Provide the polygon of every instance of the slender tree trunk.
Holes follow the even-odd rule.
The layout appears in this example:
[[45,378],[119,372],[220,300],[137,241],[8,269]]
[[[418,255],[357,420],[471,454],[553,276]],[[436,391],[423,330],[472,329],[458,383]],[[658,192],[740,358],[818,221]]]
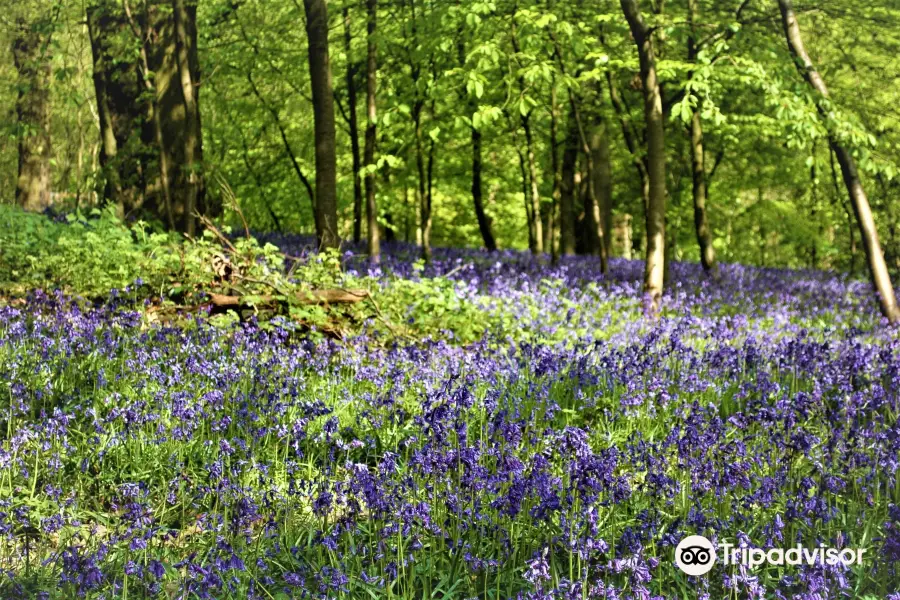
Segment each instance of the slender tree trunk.
[[366,173],[365,180],[367,235],[367,250],[371,261],[376,263],[380,262],[380,234],[377,219],[377,209],[375,193],[375,160],[376,130],[377,116],[376,111],[377,71],[377,44],[375,39],[377,22],[377,0],[367,0],[367,21],[368,25],[367,46],[367,123],[365,145],[365,155]]
[[191,16],[185,7],[185,0],[173,0],[172,4],[174,20],[178,71],[184,102],[185,113],[184,152],[185,167],[188,171],[183,230],[190,236],[196,235],[196,222],[195,213],[200,211],[199,198],[202,182],[202,138],[199,107],[196,84],[193,80],[190,65],[190,56],[196,53],[196,49],[192,47],[194,40],[188,33],[188,27],[196,28],[191,23]]
[[328,42],[328,17],[326,0],[304,0],[307,36],[309,45],[308,55],[314,114],[315,159],[316,167],[316,225],[318,242],[320,249],[340,247],[337,219],[336,160],[336,147],[332,79],[329,57]]
[[[576,127],[570,110],[570,121],[563,151],[560,172],[560,212],[561,252],[565,255],[575,254],[576,249],[575,228],[576,214],[575,199],[579,192],[579,187],[576,181],[576,177],[578,157],[578,137]],[[587,195],[585,193],[584,198],[585,209],[584,214],[584,222],[581,228],[584,252],[594,253],[597,248],[596,239],[596,227],[593,223]]]
[[546,224],[544,228],[544,249],[550,252],[553,264],[558,262],[561,250],[561,221],[562,217],[557,218],[559,210],[561,213],[562,175],[558,148],[559,124],[559,108],[555,76],[550,82],[550,159],[552,175],[551,203],[546,209]]
[[346,84],[348,93],[348,122],[351,145],[354,199],[353,208],[354,219],[353,228],[353,240],[358,243],[361,238],[362,204],[361,165],[357,109],[357,94],[355,78],[358,65],[352,61],[351,44],[351,20],[348,6],[344,5],[343,10],[345,52],[347,56]]
[[[605,239],[607,233],[603,229],[604,224],[601,217],[595,188],[593,155],[591,151],[590,144],[574,90],[568,90],[570,109],[584,156],[587,172],[586,182],[588,202],[591,207],[590,213],[594,216],[593,225],[596,232],[602,273],[608,273],[608,260]],[[552,29],[548,29],[553,45],[553,51],[561,72],[565,75],[566,71],[560,45]]]
[[[431,243],[432,223],[432,202],[433,196],[434,164],[436,143],[433,137],[430,141],[427,164],[426,175],[427,183],[423,199],[422,222],[422,233],[423,255],[426,262],[430,262],[432,255]],[[431,114],[433,119],[435,114],[435,100],[431,101]]]
[[601,273],[608,274],[608,257],[606,253],[606,233],[604,229],[604,220],[601,214],[601,210],[595,185],[596,183],[594,157],[587,134],[578,109],[576,101],[570,89],[570,104],[573,118],[583,154],[585,158],[586,172],[586,207],[589,211],[590,217],[589,221],[595,241],[595,247],[601,263]]
[[530,195],[530,182],[528,173],[527,160],[525,154],[519,146],[514,140],[519,161],[522,188],[528,233],[528,246],[533,255],[538,253],[534,229],[534,216],[531,208]]
[[785,34],[788,46],[795,58],[798,69],[806,81],[821,97],[816,106],[829,134],[829,143],[838,161],[860,230],[861,237],[868,262],[872,281],[877,293],[882,314],[892,324],[900,323],[900,312],[883,253],[881,247],[873,214],[851,153],[838,141],[829,114],[829,110],[822,100],[827,99],[829,94],[826,84],[816,69],[804,47],[800,30],[793,8],[791,0],[778,0]]
[[[530,183],[530,189],[525,190],[526,213],[529,220],[529,248],[533,254],[541,254],[545,247],[543,236],[543,230],[540,216],[541,212],[539,186],[535,157],[533,137],[531,127],[531,110],[521,115],[521,123],[525,134],[527,163],[529,176],[525,181]],[[518,63],[518,56],[521,51],[518,40],[515,14],[518,6],[514,6],[511,27],[511,41]],[[524,78],[520,76],[518,80],[521,100],[524,96],[527,87]]]
[[608,129],[605,121],[600,115],[591,132],[590,143],[592,156],[594,187],[596,198],[596,209],[593,214],[593,219],[599,218],[602,225],[604,252],[607,257],[611,256],[612,222],[612,178]]
[[49,40],[44,39],[38,28],[20,18],[15,22],[15,35],[12,48],[17,74],[17,94],[16,105],[18,148],[18,173],[15,198],[18,205],[29,211],[40,211],[50,205],[50,166],[51,154],[49,89],[50,77]]
[[[431,251],[430,238],[432,221],[431,212],[431,184],[434,142],[432,138],[426,175],[423,127],[422,122],[422,116],[425,105],[425,100],[419,86],[422,69],[421,63],[414,59],[414,55],[409,53],[410,67],[413,91],[415,100],[413,105],[412,114],[414,125],[416,164],[418,182],[416,190],[418,213],[417,241],[421,247],[421,257],[428,263],[431,259]],[[418,38],[417,19],[415,9],[415,0],[409,3],[410,10],[411,38],[411,47],[415,48],[418,44]],[[432,101],[432,118],[434,115],[434,102]]]
[[489,251],[495,251],[497,247],[491,228],[491,223],[484,207],[482,183],[482,133],[473,126],[471,130],[472,154],[472,180],[471,191],[480,232],[485,248]]
[[649,184],[649,200],[646,218],[647,244],[644,285],[644,290],[648,297],[650,314],[658,314],[661,302],[664,284],[665,256],[666,166],[662,101],[656,71],[652,33],[643,20],[636,0],[619,0],[638,50],[644,99],[644,108],[647,131],[647,165]]
[[[491,230],[491,222],[484,208],[482,181],[482,134],[472,123],[471,128],[472,160],[472,169],[471,192],[477,220],[484,246],[489,252],[497,249],[496,243]],[[457,54],[460,67],[464,69],[466,61],[464,21],[461,21],[457,32]],[[469,115],[473,117],[477,108],[476,104],[469,99],[467,90],[463,88],[460,97],[466,99]],[[460,7],[460,0],[455,3]]]
[[431,260],[430,236],[426,232],[430,234],[431,220],[430,200],[427,196],[427,189],[428,183],[426,177],[421,115],[424,104],[420,99],[413,107],[413,115],[415,132],[416,154],[416,165],[418,178],[417,197],[419,204],[419,211],[422,252],[422,257],[426,262]]
[[570,121],[561,164],[558,157],[558,132],[559,108],[556,99],[555,86],[551,90],[551,156],[554,173],[554,196],[557,200],[559,207],[560,253],[567,256],[576,254],[576,214],[574,201],[576,192],[575,177],[577,158],[577,135],[570,110]]
[[539,186],[534,147],[534,142],[530,122],[530,115],[523,115],[521,120],[526,140],[527,161],[530,183],[530,212],[532,220],[531,228],[534,232],[534,244],[533,253],[538,254],[542,253],[545,248],[543,241],[544,234],[540,217],[540,210],[541,206]]
[[699,109],[695,109],[692,116],[691,127],[692,185],[694,212],[694,222],[702,266],[707,273],[717,276],[717,267],[711,232],[708,222],[706,207],[707,196],[706,177],[704,162],[704,151],[702,139],[702,127]]
[[[704,155],[702,123],[700,114],[702,102],[698,100],[697,104],[694,108],[690,128],[690,141],[692,165],[692,190],[694,210],[694,222],[702,266],[707,273],[717,276],[717,268],[711,232],[708,222],[706,206],[707,200],[707,186]],[[699,9],[697,0],[688,0],[688,16],[690,31],[688,42],[688,62],[696,63],[699,51],[696,29]]]
[[834,155],[833,149],[829,148],[829,155],[832,180],[836,200],[842,207],[847,218],[848,233],[849,239],[849,250],[850,254],[849,263],[849,270],[851,274],[856,273],[856,240],[853,230],[855,220],[852,209],[847,206],[846,202],[841,200],[842,195],[838,181],[837,170],[835,166]]

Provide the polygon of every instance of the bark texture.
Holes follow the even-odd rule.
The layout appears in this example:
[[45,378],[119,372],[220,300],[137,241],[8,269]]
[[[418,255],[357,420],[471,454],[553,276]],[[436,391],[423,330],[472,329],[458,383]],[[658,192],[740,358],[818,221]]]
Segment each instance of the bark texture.
[[190,237],[196,234],[196,214],[199,210],[199,193],[202,186],[202,135],[201,131],[197,80],[191,70],[190,57],[197,55],[196,46],[196,35],[188,35],[189,28],[196,32],[196,11],[191,14],[187,11],[184,0],[173,0],[172,4],[175,30],[177,70],[183,98],[185,118],[184,143],[184,167],[187,172],[187,179],[184,191],[184,211],[182,228]]
[[657,314],[659,310],[664,286],[665,256],[666,165],[664,134],[664,121],[662,101],[656,70],[652,33],[643,20],[636,0],[619,0],[638,50],[644,101],[644,110],[647,132],[647,163],[649,194],[646,215],[647,245],[644,284],[644,291],[648,298],[650,313]]
[[328,17],[326,0],[304,0],[304,7],[306,15],[306,29],[309,47],[308,58],[311,82],[314,114],[315,157],[316,171],[316,207],[315,216],[318,244],[320,248],[337,248],[340,244],[337,221],[336,162],[336,148],[333,92],[328,43]]
[[871,276],[878,298],[882,314],[892,324],[900,323],[900,312],[880,242],[873,214],[853,157],[847,148],[837,139],[827,105],[829,94],[826,84],[814,65],[804,47],[801,32],[791,0],[778,0],[785,35],[790,52],[794,55],[798,69],[806,81],[820,96],[817,108],[829,134],[829,144],[837,159],[843,178],[858,224]]
[[[101,0],[90,5],[87,16],[93,63],[93,76],[100,128],[100,164],[105,183],[104,196],[125,214],[154,218],[185,232],[189,228],[190,203],[199,214],[215,216],[222,207],[207,197],[202,176],[202,139],[198,88],[200,73],[197,51],[196,3],[181,0],[178,21],[171,0],[134,1],[126,5],[108,0]],[[187,111],[183,82],[190,82],[192,111]],[[139,51],[136,55],[128,50],[137,42]],[[179,25],[184,44],[178,42]]]

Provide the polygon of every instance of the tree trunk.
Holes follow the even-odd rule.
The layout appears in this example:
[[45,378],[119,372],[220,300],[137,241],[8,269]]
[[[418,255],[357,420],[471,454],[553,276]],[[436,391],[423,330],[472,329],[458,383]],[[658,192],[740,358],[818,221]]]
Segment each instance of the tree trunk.
[[521,120],[526,140],[527,163],[530,182],[530,213],[532,221],[530,228],[533,232],[534,240],[534,245],[531,251],[535,254],[539,254],[543,252],[545,248],[543,241],[544,234],[540,216],[541,205],[539,187],[539,182],[537,172],[533,137],[531,129],[529,115],[523,115]]
[[[423,203],[422,222],[423,257],[428,263],[431,259],[432,255],[431,243],[432,221],[432,202],[433,196],[434,164],[436,143],[433,137],[430,141],[427,164],[426,175],[426,179],[427,183],[425,191]],[[431,114],[433,119],[435,114],[435,101],[432,99],[431,108]]]
[[377,209],[375,193],[375,162],[376,128],[377,116],[376,112],[377,70],[377,47],[375,38],[377,21],[377,0],[367,0],[367,93],[367,123],[365,145],[365,158],[366,170],[365,183],[366,205],[367,235],[367,250],[371,261],[376,263],[380,262],[380,235],[377,219]]
[[537,254],[534,232],[534,216],[531,209],[530,194],[530,182],[528,173],[527,160],[525,154],[519,145],[514,132],[514,144],[518,156],[525,212],[526,212],[526,221],[528,233],[528,246],[532,254]]
[[[608,258],[606,252],[605,233],[603,229],[604,225],[600,213],[595,187],[593,157],[584,124],[574,90],[570,88],[568,92],[570,109],[584,156],[587,172],[586,178],[588,203],[591,208],[590,214],[594,215],[593,225],[597,240],[601,265],[601,272],[605,274],[608,272]],[[548,29],[552,41],[554,54],[561,72],[566,75],[565,64],[559,42],[552,29]]]
[[604,220],[599,202],[596,186],[594,155],[577,107],[577,103],[570,89],[570,104],[575,126],[581,146],[581,150],[584,154],[586,167],[586,214],[590,215],[586,222],[590,224],[594,247],[600,259],[602,273],[608,273],[608,256],[606,252],[607,246],[606,240],[607,234],[604,230]]
[[[521,115],[521,123],[525,134],[528,177],[525,177],[525,162],[523,162],[523,184],[525,188],[525,194],[526,214],[528,218],[529,238],[529,248],[533,254],[541,254],[545,248],[541,218],[539,185],[536,166],[533,137],[530,123],[531,109],[526,112]],[[511,42],[518,61],[521,49],[518,41],[515,14],[518,6],[514,6],[511,22]],[[523,100],[527,87],[523,77],[519,76],[518,81],[520,93],[520,101]],[[524,158],[520,152],[520,158]]]
[[[142,2],[142,10],[131,18],[129,7],[117,2],[101,1],[91,5],[86,13],[93,60],[93,77],[98,112],[101,144],[100,163],[105,182],[105,199],[115,204],[123,216],[138,213],[158,218],[169,226],[183,227],[186,213],[185,204],[189,188],[188,161],[185,157],[186,139],[190,132],[199,143],[199,115],[195,115],[194,127],[188,127],[183,92],[180,79],[183,54],[177,41],[175,15],[158,4]],[[196,51],[195,5],[186,5],[187,19],[179,19],[186,42],[188,70],[191,82],[199,79],[199,63]],[[196,207],[201,213],[208,212],[202,203],[203,187],[194,186],[198,201]],[[197,146],[195,160],[202,163],[202,146]],[[135,42],[139,42],[137,53],[131,52]]]
[[644,285],[644,291],[648,297],[650,314],[657,315],[660,307],[664,284],[665,254],[666,166],[662,101],[656,72],[652,33],[641,16],[636,0],[619,0],[638,50],[644,99],[644,108],[647,131],[647,165],[649,185],[649,194],[646,218],[647,244]]
[[701,261],[704,271],[717,277],[717,267],[711,232],[707,218],[706,203],[707,199],[706,176],[704,162],[704,152],[702,140],[702,127],[699,109],[695,109],[692,116],[690,135],[691,139],[692,175],[692,191],[694,210],[694,221]]
[[50,165],[51,155],[49,89],[50,75],[49,42],[40,33],[40,29],[19,18],[15,24],[15,35],[12,48],[17,75],[17,93],[16,106],[18,149],[18,172],[15,196],[16,203],[27,211],[40,211],[50,205]]
[[552,261],[555,265],[559,261],[561,241],[559,237],[561,226],[558,222],[558,212],[560,208],[562,192],[561,186],[562,174],[558,149],[559,110],[555,77],[552,77],[550,85],[550,153],[552,177],[551,203],[546,210],[546,222],[544,234],[544,249],[550,252]]
[[838,181],[837,170],[835,166],[834,154],[833,150],[829,147],[829,157],[831,176],[835,197],[835,201],[840,204],[847,219],[847,223],[849,240],[849,251],[850,255],[849,262],[849,272],[853,275],[856,271],[856,241],[853,230],[855,217],[854,217],[852,209],[847,206],[847,203],[841,200],[841,193]]
[[828,98],[829,94],[826,84],[817,71],[806,51],[791,0],[778,0],[785,34],[788,46],[795,58],[798,69],[806,81],[820,96],[817,108],[829,134],[829,143],[838,161],[860,230],[862,240],[873,284],[876,290],[882,314],[892,324],[900,323],[900,312],[883,253],[880,244],[877,229],[868,199],[859,176],[855,162],[850,152],[839,142],[829,115],[829,110],[823,101]]
[[413,107],[414,128],[416,149],[416,166],[418,178],[417,193],[417,198],[419,202],[419,215],[420,221],[419,225],[422,251],[422,258],[427,262],[431,260],[430,236],[431,220],[431,208],[427,190],[428,182],[426,178],[421,115],[424,104],[420,99]]
[[[694,210],[694,222],[700,255],[701,263],[705,272],[717,277],[717,268],[711,232],[708,222],[706,206],[707,200],[707,186],[704,155],[702,123],[700,114],[702,101],[698,99],[693,111],[690,130],[690,142],[692,166],[692,191]],[[696,29],[696,23],[698,15],[698,0],[689,0],[688,13],[690,32],[688,40],[688,62],[696,63],[698,55],[698,43]]]
[[612,178],[610,158],[610,153],[607,124],[601,115],[592,129],[590,140],[593,168],[592,172],[596,199],[596,209],[593,215],[593,219],[599,218],[603,235],[604,252],[607,257],[611,256],[612,222]]
[[184,147],[184,164],[188,172],[185,193],[185,205],[183,231],[193,237],[196,233],[196,213],[201,211],[199,200],[200,190],[202,186],[202,143],[198,94],[196,83],[193,79],[190,64],[190,55],[196,55],[195,39],[188,34],[188,28],[197,29],[194,19],[197,13],[189,14],[185,6],[185,0],[173,0],[172,6],[174,19],[178,72],[183,97],[185,114]]
[[313,101],[316,175],[316,226],[319,249],[338,248],[340,244],[337,221],[336,155],[335,125],[332,83],[328,46],[328,20],[326,0],[304,0],[307,36],[309,45],[308,56]]
[[554,172],[554,196],[557,200],[559,207],[560,253],[567,256],[576,254],[576,214],[574,198],[576,193],[575,174],[577,166],[577,133],[570,119],[562,160],[560,164],[557,146],[558,140],[558,132],[559,110],[556,100],[555,88],[551,88],[551,156]]
[[348,122],[351,145],[354,196],[353,209],[354,220],[353,225],[353,240],[358,243],[361,238],[362,207],[361,164],[357,110],[357,94],[355,76],[358,65],[352,61],[351,46],[351,22],[349,8],[345,5],[343,11],[345,52],[348,62],[346,76],[346,83],[348,95]]
[[482,182],[482,135],[480,131],[473,126],[471,130],[472,152],[472,182],[471,191],[478,224],[485,248],[489,251],[495,251],[497,246],[491,230],[491,222],[484,208]]
[[[495,240],[491,230],[491,223],[484,209],[482,182],[482,134],[472,123],[470,127],[471,131],[472,155],[472,169],[471,192],[477,220],[485,249],[492,251],[497,249]],[[457,33],[457,56],[460,68],[464,68],[466,62],[464,21],[461,19]],[[473,118],[478,106],[468,98],[468,91],[463,87],[461,93],[461,98],[466,100],[469,115]],[[460,0],[456,0],[456,5],[460,8]]]
[[[579,191],[576,182],[576,176],[578,157],[578,137],[573,117],[570,116],[570,122],[563,152],[560,170],[560,210],[561,254],[570,256],[576,252],[575,226],[576,216],[575,199]],[[583,227],[581,227],[584,250],[588,253],[593,253],[596,249],[596,244],[594,239],[596,235],[596,226],[592,224],[592,213],[585,206]],[[586,194],[584,204],[588,203]]]
[[128,0],[124,0],[123,5],[128,21],[134,35],[140,42],[140,62],[141,78],[149,96],[148,109],[148,119],[152,124],[154,140],[157,146],[160,176],[160,185],[163,197],[163,205],[165,220],[169,229],[174,231],[175,225],[171,192],[168,159],[168,154],[164,140],[161,112],[159,105],[157,89],[149,62],[150,26],[149,19],[146,13],[142,21],[142,27],[132,14]]
[[141,207],[141,173],[145,172],[140,161],[140,154],[133,149],[141,147],[139,138],[142,127],[142,115],[146,114],[141,96],[136,65],[121,55],[122,35],[127,31],[127,25],[114,2],[99,2],[88,7],[86,17],[91,45],[93,78],[99,119],[100,145],[99,161],[105,184],[104,199],[115,205],[120,215],[128,214]]

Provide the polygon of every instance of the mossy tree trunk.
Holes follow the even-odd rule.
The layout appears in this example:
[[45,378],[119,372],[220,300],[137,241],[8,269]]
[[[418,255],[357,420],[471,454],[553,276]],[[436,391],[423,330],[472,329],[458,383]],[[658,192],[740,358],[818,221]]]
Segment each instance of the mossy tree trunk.
[[[123,215],[158,219],[166,225],[187,233],[196,228],[191,212],[216,216],[222,207],[207,196],[202,176],[202,132],[199,94],[200,71],[197,51],[196,4],[180,0],[177,20],[175,7],[170,0],[134,1],[131,20],[120,2],[100,0],[89,5],[86,14],[93,60],[93,76],[100,128],[100,165],[105,181],[104,198],[117,205]],[[130,51],[137,44],[141,51],[136,54]]]

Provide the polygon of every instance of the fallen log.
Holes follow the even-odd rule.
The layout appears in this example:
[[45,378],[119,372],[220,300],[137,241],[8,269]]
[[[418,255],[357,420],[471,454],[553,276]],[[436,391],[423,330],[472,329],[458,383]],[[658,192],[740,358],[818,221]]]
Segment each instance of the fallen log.
[[[365,289],[323,289],[301,291],[296,294],[292,300],[298,304],[311,305],[344,304],[350,304],[362,301],[370,296],[369,291]],[[255,302],[249,302],[246,296],[237,296],[214,293],[208,293],[210,302],[214,307],[222,309],[256,306],[257,308],[276,305],[280,300],[270,295],[253,296]]]

